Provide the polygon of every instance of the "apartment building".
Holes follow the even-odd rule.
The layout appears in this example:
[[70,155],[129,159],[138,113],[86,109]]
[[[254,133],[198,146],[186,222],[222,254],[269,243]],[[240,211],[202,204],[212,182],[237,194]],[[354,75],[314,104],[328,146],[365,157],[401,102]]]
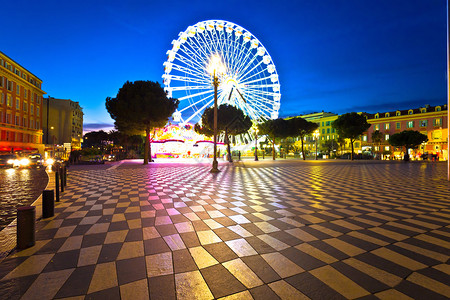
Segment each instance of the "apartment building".
[[67,99],[58,99],[51,97],[43,99],[44,106],[43,121],[43,131],[44,141],[48,149],[56,150],[56,152],[63,152],[61,156],[66,156],[71,150],[80,149],[83,135],[83,113],[82,108],[78,102]]
[[42,89],[42,80],[5,54],[0,51],[0,152],[44,152],[44,145],[42,139],[43,134],[42,127],[42,108],[43,96],[45,93]]

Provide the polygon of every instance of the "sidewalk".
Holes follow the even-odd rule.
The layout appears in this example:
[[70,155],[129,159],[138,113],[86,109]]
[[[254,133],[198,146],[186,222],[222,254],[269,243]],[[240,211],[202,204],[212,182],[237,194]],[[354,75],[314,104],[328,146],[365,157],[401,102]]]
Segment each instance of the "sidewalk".
[[143,167],[140,161],[127,161],[97,166],[70,166],[67,187],[55,209],[55,217],[37,221],[36,246],[10,255],[0,263],[0,299],[50,299],[54,298],[89,299],[299,299],[377,299],[445,299],[450,297],[450,203],[446,164],[387,162],[376,163],[320,161],[276,161],[220,163],[218,175],[209,173],[210,164],[151,164]]

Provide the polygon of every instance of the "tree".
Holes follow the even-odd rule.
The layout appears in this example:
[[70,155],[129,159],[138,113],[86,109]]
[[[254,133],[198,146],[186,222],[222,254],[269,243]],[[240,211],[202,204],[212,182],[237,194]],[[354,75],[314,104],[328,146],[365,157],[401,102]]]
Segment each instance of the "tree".
[[[383,139],[383,135],[379,130],[375,130],[372,134],[372,141],[379,146],[377,147],[379,148],[380,144]],[[379,151],[379,149],[378,149],[377,154]]]
[[341,115],[333,122],[332,127],[336,129],[338,135],[342,137],[350,140],[351,146],[351,160],[353,160],[354,148],[353,143],[361,134],[369,129],[371,125],[367,121],[365,116],[355,112],[351,112],[353,113],[348,113]]
[[164,90],[158,82],[146,81],[139,81],[131,82],[127,81],[122,87],[115,98],[108,97],[105,104],[107,110],[115,121],[115,125],[118,130],[129,135],[141,134],[145,131],[144,161],[144,165],[149,163],[149,151],[150,133],[152,129],[163,127],[178,106],[179,100],[172,98],[168,98]]
[[329,155],[334,152],[333,151],[337,150],[338,146],[338,143],[334,140],[327,140],[320,146],[326,151],[327,155]]
[[300,137],[301,143],[301,150],[303,158],[304,161],[306,157],[304,150],[304,139],[307,135],[311,135],[319,126],[317,123],[311,122],[304,119],[300,117],[296,117],[287,120],[289,129],[289,134],[293,137]]
[[[230,142],[229,135],[233,136],[245,133],[249,130],[252,125],[252,122],[249,116],[244,115],[243,111],[236,107],[228,104],[221,104],[217,110],[217,129],[218,133],[223,132],[225,136],[225,142],[227,145],[228,157],[228,161],[232,162]],[[201,124],[196,123],[194,129],[197,133],[209,136],[214,136],[214,107],[210,107],[205,109],[202,115]]]
[[103,152],[104,147],[107,145],[110,140],[109,134],[102,130],[98,131],[92,131],[85,134],[83,138],[83,148],[87,148],[96,147],[100,148]]
[[409,160],[409,156],[408,151],[410,149],[415,149],[422,143],[428,141],[428,139],[426,135],[419,132],[420,131],[408,130],[404,130],[404,131],[392,135],[389,139],[389,144],[395,147],[400,147],[400,148],[404,146],[406,151],[405,152],[404,160],[407,161]]
[[261,135],[266,135],[268,139],[272,142],[272,151],[273,159],[274,161],[276,156],[275,149],[275,139],[278,138],[282,139],[288,137],[291,133],[288,127],[287,121],[281,118],[276,119],[268,119],[263,122],[258,124],[258,129]]

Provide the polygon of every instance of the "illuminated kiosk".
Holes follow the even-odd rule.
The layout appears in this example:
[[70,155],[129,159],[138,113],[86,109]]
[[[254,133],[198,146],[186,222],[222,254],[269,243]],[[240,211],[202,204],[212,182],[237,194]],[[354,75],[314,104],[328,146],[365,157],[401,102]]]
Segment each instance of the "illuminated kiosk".
[[[259,40],[247,30],[238,25],[228,21],[216,20],[207,20],[188,27],[185,31],[179,33],[179,37],[172,41],[172,48],[167,51],[167,59],[164,63],[164,72],[163,76],[164,88],[168,96],[176,98],[180,101],[179,107],[172,116],[172,123],[178,124],[181,129],[188,124],[194,124],[200,121],[203,110],[214,105],[214,88],[211,75],[206,68],[212,56],[219,56],[226,69],[218,77],[219,82],[217,99],[218,105],[225,104],[230,104],[239,108],[256,123],[269,119],[277,119],[280,106],[280,85],[276,68],[269,53]],[[236,144],[243,151],[254,146],[255,132],[250,132],[244,135],[236,137]],[[218,137],[220,142],[224,140],[223,135]],[[170,139],[179,139],[172,136]]]

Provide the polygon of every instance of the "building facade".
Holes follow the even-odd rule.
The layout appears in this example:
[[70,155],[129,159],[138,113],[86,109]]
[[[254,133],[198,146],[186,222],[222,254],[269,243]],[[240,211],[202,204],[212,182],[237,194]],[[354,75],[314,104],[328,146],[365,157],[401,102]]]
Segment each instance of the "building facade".
[[0,152],[38,152],[43,153],[44,149],[44,145],[42,139],[43,134],[42,127],[42,108],[43,96],[45,93],[42,89],[42,80],[0,51]]
[[45,142],[47,151],[54,151],[53,155],[64,156],[64,157],[72,150],[80,149],[83,135],[83,111],[78,102],[73,101],[69,99],[58,99],[51,97],[47,98],[44,98],[43,129],[44,142]]
[[[362,150],[367,147],[374,147],[374,150],[386,153],[390,152],[394,155],[400,155],[401,149],[393,149],[389,144],[389,137],[404,130],[415,130],[427,135],[428,141],[415,150],[411,151],[410,155],[418,159],[421,154],[425,153],[438,155],[440,159],[448,160],[448,107],[445,105],[433,106],[428,105],[415,109],[401,110],[372,114],[368,114],[368,122],[372,125],[369,129],[361,138]],[[374,143],[372,139],[372,133],[377,130],[382,133],[382,141],[379,143]]]

